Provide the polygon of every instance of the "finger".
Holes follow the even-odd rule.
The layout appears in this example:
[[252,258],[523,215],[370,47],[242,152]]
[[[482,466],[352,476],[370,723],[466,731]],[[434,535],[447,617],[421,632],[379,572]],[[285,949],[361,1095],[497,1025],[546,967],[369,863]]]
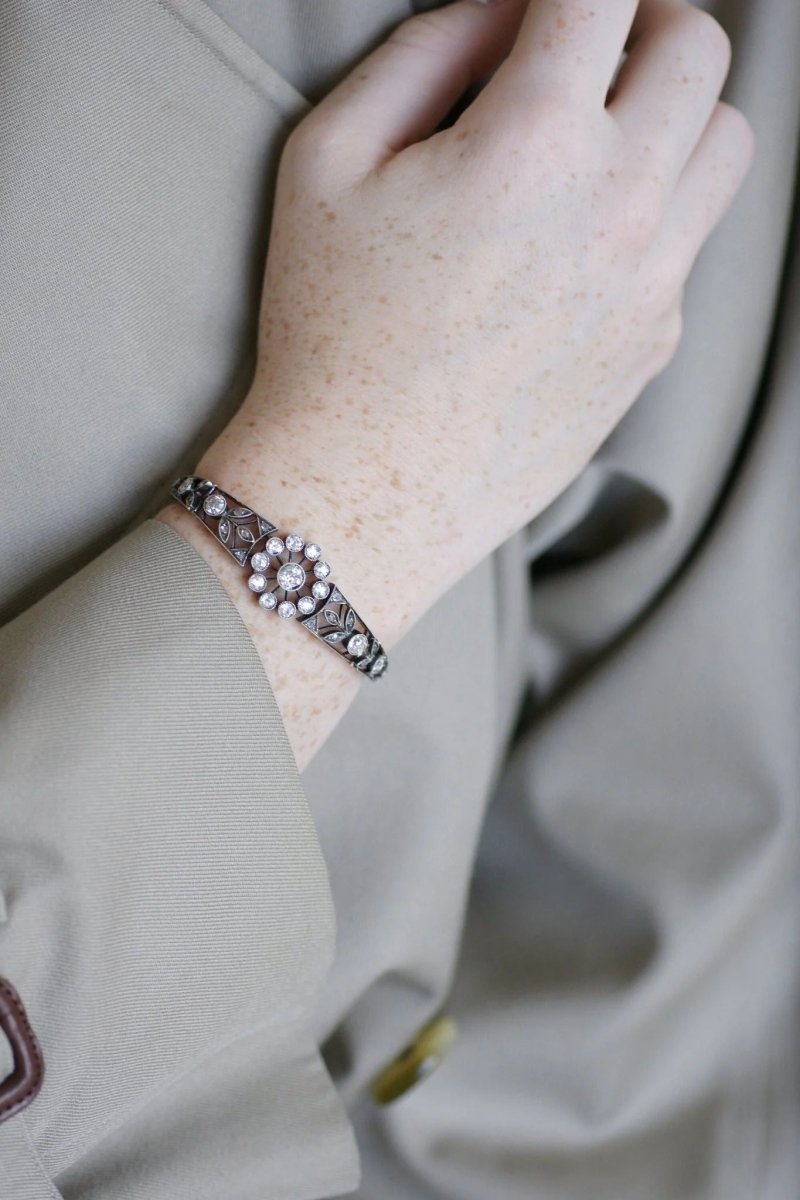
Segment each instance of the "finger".
[[732,203],[751,165],[755,148],[755,139],[748,121],[739,110],[724,102],[719,102],[681,176],[667,211],[654,253],[673,263],[679,274],[688,275],[699,251]]
[[469,85],[480,80],[500,62],[512,46],[526,0],[507,0],[499,4],[478,3],[474,0],[457,0],[445,7],[408,18],[319,103],[304,123],[322,123],[335,139],[338,159],[353,170],[366,172],[413,143],[432,134]]
[[510,55],[489,87],[504,83],[533,94],[545,92],[576,96],[602,106],[629,33],[637,6],[637,0],[531,0]]
[[713,111],[726,77],[730,61],[730,43],[724,31],[712,17],[682,0],[645,0],[637,19],[629,53],[618,74],[608,108],[637,154],[643,154],[667,182],[675,182],[697,143]]

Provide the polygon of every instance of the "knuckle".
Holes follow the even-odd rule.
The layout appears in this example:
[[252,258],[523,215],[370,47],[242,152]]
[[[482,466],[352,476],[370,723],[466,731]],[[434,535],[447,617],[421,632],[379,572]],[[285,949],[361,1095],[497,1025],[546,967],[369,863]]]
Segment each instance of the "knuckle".
[[664,312],[667,303],[681,293],[686,281],[686,268],[680,254],[674,251],[667,254],[660,254],[655,263],[651,265],[647,273],[647,280],[639,296],[641,308],[644,314],[659,320]]
[[695,45],[699,45],[717,67],[725,73],[730,65],[732,50],[730,37],[719,22],[710,13],[690,5],[683,16],[687,27],[687,36],[691,37]]
[[394,27],[386,40],[389,45],[407,47],[416,51],[437,45],[446,37],[446,32],[442,18],[435,10],[431,12],[419,12],[407,17]]
[[618,233],[623,242],[637,249],[647,246],[653,241],[661,225],[664,202],[661,186],[653,176],[643,174],[628,180],[621,195],[617,196],[614,211]]
[[520,154],[529,162],[535,162],[537,169],[545,168],[567,177],[572,173],[587,174],[593,158],[594,146],[591,139],[590,124],[578,111],[560,99],[548,97],[538,97],[535,103],[528,105],[522,104],[512,110],[506,123],[504,141],[506,148],[512,148],[516,154]]
[[653,347],[652,362],[656,372],[663,370],[674,357],[681,343],[684,325],[682,312],[680,308],[674,308],[662,321],[660,328]]
[[684,322],[683,313],[680,307],[675,307],[666,318],[664,335],[666,344],[674,354],[681,342],[683,336],[684,326]]
[[321,108],[314,110],[299,123],[292,131],[284,144],[283,156],[294,165],[310,173],[324,165],[334,154],[341,134],[336,120]]
[[688,268],[684,253],[676,249],[663,257],[658,275],[658,292],[663,301],[663,297],[675,297],[685,286],[687,278]]
[[737,107],[722,101],[718,101],[715,117],[721,126],[723,140],[738,160],[749,163],[754,155],[756,141],[754,131],[747,117]]
[[580,152],[590,139],[590,122],[576,103],[572,103],[568,89],[554,94],[542,94],[530,106],[520,105],[514,121],[526,132],[531,132],[541,141],[562,152]]

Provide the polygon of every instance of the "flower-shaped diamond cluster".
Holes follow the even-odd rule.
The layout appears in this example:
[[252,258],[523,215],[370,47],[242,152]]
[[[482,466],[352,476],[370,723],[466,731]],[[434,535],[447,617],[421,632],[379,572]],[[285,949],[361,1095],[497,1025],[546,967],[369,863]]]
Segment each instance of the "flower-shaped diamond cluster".
[[282,618],[311,615],[319,602],[329,597],[330,585],[326,582],[331,572],[330,564],[323,560],[321,547],[312,541],[306,544],[300,534],[290,533],[283,538],[274,535],[268,539],[263,550],[258,551],[251,556],[249,563],[252,573],[248,580],[248,587],[259,596],[259,604],[266,610],[276,610]]

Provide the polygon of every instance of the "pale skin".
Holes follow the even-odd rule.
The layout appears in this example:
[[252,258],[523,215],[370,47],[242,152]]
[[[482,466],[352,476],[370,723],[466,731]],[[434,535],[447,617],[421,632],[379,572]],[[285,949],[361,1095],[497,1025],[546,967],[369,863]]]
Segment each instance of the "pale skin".
[[[279,167],[260,318],[258,367],[244,404],[194,468],[280,525],[322,545],[337,583],[389,651],[442,594],[543,509],[575,478],[652,378],[665,368],[680,344],[682,291],[697,254],[731,203],[751,164],[755,139],[744,115],[719,99],[731,60],[728,38],[714,19],[681,0],[507,0],[493,5],[458,0],[444,8],[406,20],[299,124],[288,139]],[[300,771],[323,745],[361,688],[391,688],[391,678],[369,682],[296,624],[261,610],[242,573],[193,517],[172,502],[157,514],[203,553],[236,604],[265,666]],[[467,85],[494,75],[450,128],[434,132]],[[624,49],[628,55],[609,91]]]

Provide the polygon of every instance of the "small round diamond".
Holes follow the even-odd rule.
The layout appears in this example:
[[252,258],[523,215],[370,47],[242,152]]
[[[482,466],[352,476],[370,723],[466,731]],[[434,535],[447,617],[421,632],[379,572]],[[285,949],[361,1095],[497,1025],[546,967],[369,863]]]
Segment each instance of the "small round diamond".
[[285,547],[291,552],[297,552],[302,550],[304,545],[303,537],[295,533],[291,533],[285,537]]
[[329,585],[319,580],[312,585],[312,595],[317,599],[326,599],[330,591]]
[[277,611],[280,616],[284,618],[289,618],[295,615],[296,607],[294,603],[285,599],[278,606]]
[[368,639],[364,634],[356,633],[351,636],[347,643],[347,651],[354,657],[361,657],[366,651],[368,647]]
[[277,555],[283,552],[284,548],[284,544],[282,539],[278,537],[271,537],[266,544],[266,550],[271,555]]
[[287,591],[296,591],[304,586],[306,578],[305,572],[299,563],[290,562],[282,565],[277,572],[277,581],[279,586]]
[[257,552],[250,558],[250,565],[254,571],[263,573],[269,567],[269,556],[262,552]]
[[325,579],[331,574],[331,566],[326,561],[319,561],[315,563],[314,570],[315,576],[319,579]]
[[267,581],[264,575],[259,573],[254,573],[248,580],[248,587],[254,592],[258,593],[264,591],[267,585]]
[[298,599],[297,606],[299,611],[304,615],[310,614],[316,606],[316,602],[312,596],[304,596]]
[[275,608],[277,604],[277,600],[273,592],[264,592],[259,598],[259,605],[265,609],[270,610]]
[[322,552],[321,547],[317,544],[312,542],[307,544],[305,547],[305,557],[311,561],[315,561],[320,558]]
[[215,492],[208,496],[203,503],[203,508],[206,514],[214,517],[221,516],[225,511],[227,506],[225,498],[219,493]]

